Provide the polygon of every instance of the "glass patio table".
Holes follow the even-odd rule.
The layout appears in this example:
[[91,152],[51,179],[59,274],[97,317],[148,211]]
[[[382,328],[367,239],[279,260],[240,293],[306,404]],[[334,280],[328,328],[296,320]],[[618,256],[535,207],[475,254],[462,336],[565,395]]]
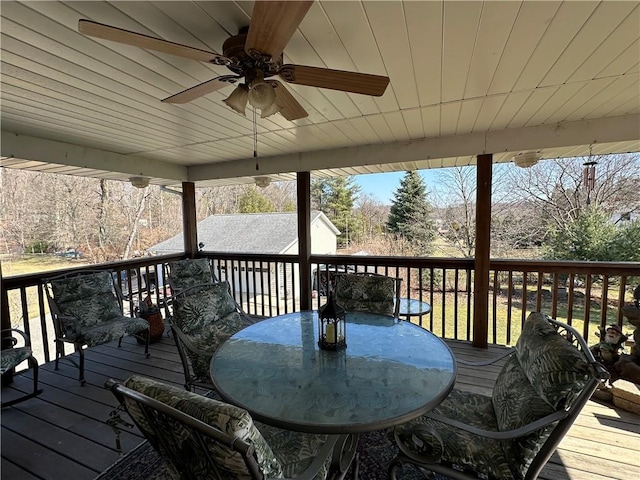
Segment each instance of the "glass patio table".
[[429,303],[420,300],[409,298],[399,298],[399,316],[407,317],[416,316],[421,316],[426,314],[431,311],[431,307]]
[[287,314],[267,319],[252,325],[235,334],[220,347],[211,360],[211,374],[214,385],[224,400],[247,410],[257,420],[277,427],[312,433],[339,434],[356,434],[398,425],[425,413],[437,406],[451,391],[456,377],[456,364],[452,353],[446,344],[430,332],[418,326],[381,315],[347,311],[346,339],[348,348],[342,351],[325,351],[318,347],[318,312],[305,311]]

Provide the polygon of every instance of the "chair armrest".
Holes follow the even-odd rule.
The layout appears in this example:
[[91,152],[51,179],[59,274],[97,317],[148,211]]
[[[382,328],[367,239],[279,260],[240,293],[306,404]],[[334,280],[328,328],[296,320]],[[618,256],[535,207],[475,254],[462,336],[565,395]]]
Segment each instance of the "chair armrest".
[[491,431],[482,429],[430,412],[424,415],[428,418],[459,429],[487,438],[498,440],[506,440],[518,438],[529,434],[565,418],[569,415],[569,411],[565,410],[560,410],[555,412],[517,429],[504,431]]
[[460,359],[456,359],[456,362],[468,366],[484,366],[491,365],[515,353],[515,348],[506,351],[494,358],[486,361],[476,362],[472,362]]
[[5,338],[4,334],[10,332],[15,332],[21,336],[24,342],[26,347],[30,347],[30,341],[28,337],[25,332],[16,328],[9,328],[1,330],[2,337],[2,341],[9,340],[11,343],[11,347],[14,347],[18,342],[17,338],[13,335],[7,336]]
[[170,325],[172,330],[177,337],[180,341],[189,351],[198,355],[205,356],[212,356],[214,352],[201,350],[197,348],[173,322],[169,320]]
[[[81,334],[82,328],[77,318],[71,316],[55,315],[54,318],[54,322],[57,322],[58,326],[57,330],[60,332],[61,339],[67,339],[71,340]],[[74,335],[68,335],[68,326],[71,326],[72,331]]]

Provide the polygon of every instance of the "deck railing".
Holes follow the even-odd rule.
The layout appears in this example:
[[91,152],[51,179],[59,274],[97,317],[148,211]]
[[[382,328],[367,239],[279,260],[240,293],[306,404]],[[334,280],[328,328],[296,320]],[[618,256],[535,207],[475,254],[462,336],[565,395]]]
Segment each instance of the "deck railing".
[[[582,332],[588,343],[595,343],[599,327],[612,323],[624,325],[622,312],[625,296],[631,301],[630,288],[640,281],[640,263],[578,262],[561,261],[491,260],[488,321],[489,343],[507,345],[516,343],[524,319],[531,311],[541,311],[572,325]],[[324,302],[327,291],[327,280],[335,271],[368,271],[402,278],[402,297],[417,299],[431,304],[431,313],[410,319],[445,339],[472,340],[474,259],[311,255],[312,307],[316,308]],[[298,256],[200,252],[210,259],[218,278],[229,282],[236,300],[248,314],[271,316],[300,310]],[[29,332],[41,361],[50,361],[53,350],[53,329],[42,285],[43,279],[63,272],[51,271],[44,273],[6,277],[2,284],[8,293],[11,324]],[[167,287],[165,262],[183,258],[182,254],[79,267],[73,270],[102,269],[115,271],[126,298],[125,309],[133,313],[135,305],[147,295],[169,313],[170,307],[164,300],[171,294]]]

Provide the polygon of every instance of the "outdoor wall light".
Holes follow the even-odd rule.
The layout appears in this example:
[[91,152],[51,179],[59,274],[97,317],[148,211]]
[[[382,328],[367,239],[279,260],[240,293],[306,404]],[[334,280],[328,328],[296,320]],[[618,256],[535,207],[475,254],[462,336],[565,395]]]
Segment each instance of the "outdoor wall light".
[[261,188],[264,188],[270,185],[271,181],[271,177],[261,176],[259,177],[255,177],[255,185]]
[[528,168],[538,163],[542,158],[541,154],[538,152],[521,152],[515,156],[513,160],[515,164],[519,167],[524,168]]
[[137,176],[133,177],[130,177],[129,180],[132,185],[133,186],[137,188],[144,188],[148,186],[149,184],[149,178],[145,177]]

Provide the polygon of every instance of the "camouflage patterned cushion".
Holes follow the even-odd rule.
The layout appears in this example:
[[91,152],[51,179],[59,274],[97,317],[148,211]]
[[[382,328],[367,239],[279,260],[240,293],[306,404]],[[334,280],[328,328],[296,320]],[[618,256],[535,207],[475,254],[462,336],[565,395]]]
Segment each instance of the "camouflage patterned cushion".
[[[498,427],[500,431],[517,429],[554,412],[554,408],[536,393],[519,363],[516,355],[512,355],[507,361],[498,377],[493,391],[492,400]],[[510,441],[502,441],[505,456],[509,459],[516,478],[523,478],[531,462],[550,433],[553,427],[547,427],[529,435]]]
[[90,326],[83,329],[82,336],[77,340],[82,340],[86,345],[90,347],[103,344],[120,338],[126,335],[130,335],[140,332],[149,328],[149,322],[142,318],[123,317],[119,317]]
[[204,289],[192,295],[175,297],[173,304],[174,309],[171,321],[184,334],[194,347],[201,351],[210,352],[210,355],[203,355],[187,350],[192,369],[195,377],[202,381],[210,382],[209,371],[211,357],[220,345],[235,333],[248,326],[250,322],[243,318],[237,313],[235,303],[229,292],[229,286],[226,281],[208,286]]
[[368,312],[389,315],[393,315],[394,311],[395,285],[395,280],[390,277],[375,275],[341,274],[337,274],[335,288],[336,300],[341,306],[347,310]]
[[113,289],[113,280],[108,270],[85,275],[80,275],[51,281],[51,286],[55,301],[62,315],[77,318],[81,327],[92,325],[122,316],[121,308]]
[[[453,428],[423,416],[395,428],[398,438],[405,447],[421,455],[432,455],[441,451],[439,443],[432,434],[416,432],[415,426],[422,425],[435,429],[443,441],[442,458],[443,463],[475,471],[494,479],[514,480],[514,478],[500,442],[482,437],[462,430]],[[498,431],[491,397],[459,390],[454,388],[450,395],[432,412],[488,431]],[[419,438],[418,444],[412,439],[414,435]]]
[[32,350],[28,347],[18,347],[16,348],[8,348],[1,351],[0,356],[0,374],[3,374],[10,369],[15,367],[22,362],[28,358],[32,355]]
[[210,284],[214,283],[214,279],[211,272],[209,260],[204,257],[199,259],[187,259],[173,262],[169,262],[169,283],[174,294],[178,294],[183,291],[189,288],[197,285]]
[[535,391],[555,409],[561,408],[573,401],[586,384],[591,376],[588,365],[583,356],[577,349],[556,332],[552,325],[547,321],[545,316],[539,313],[531,313],[524,324],[522,332],[516,346],[518,360],[523,370],[527,375]]
[[[287,430],[283,430],[272,426],[256,422],[256,426],[272,449],[283,470],[283,476],[286,478],[294,478],[301,472],[307,469],[315,459],[319,451],[327,440],[327,435],[322,435],[310,434]],[[329,455],[319,471],[313,478],[319,480],[325,480],[330,468],[332,457]]]
[[[250,415],[243,409],[150,379],[134,375],[127,380],[124,385],[181,411],[230,435],[254,445],[257,459],[263,473],[268,477],[282,477],[282,468],[272,450],[254,424]],[[158,444],[155,430],[151,428],[147,420],[133,401],[126,400],[127,408],[131,416],[136,422],[154,447],[160,450],[161,455],[174,473],[181,472],[182,478],[199,479],[218,478],[208,471],[198,452],[200,448],[198,441],[176,422],[164,422],[153,425],[155,429],[159,429],[164,439],[175,441],[171,451],[185,459],[176,466]],[[221,471],[221,477],[231,479],[245,479],[250,478],[241,456],[229,448],[217,442],[206,440],[206,446]]]

